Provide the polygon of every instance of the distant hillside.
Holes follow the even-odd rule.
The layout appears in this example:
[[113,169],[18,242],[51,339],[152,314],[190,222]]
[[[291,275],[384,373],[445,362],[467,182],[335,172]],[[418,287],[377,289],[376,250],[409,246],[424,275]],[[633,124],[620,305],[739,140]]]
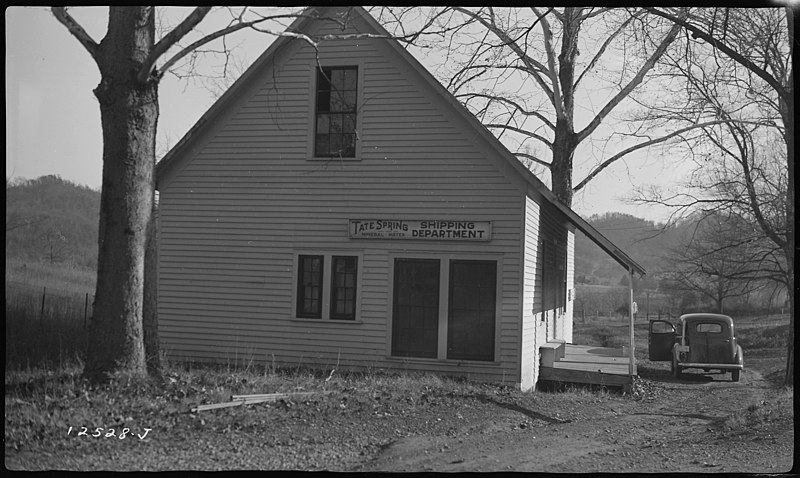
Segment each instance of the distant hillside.
[[[659,275],[669,265],[663,263],[662,256],[670,250],[678,246],[680,239],[692,225],[686,223],[667,227],[663,225],[622,213],[609,213],[602,215],[596,215],[588,218],[588,222],[606,237],[647,270],[644,287],[650,289],[656,289]],[[613,285],[619,285],[627,272],[597,246],[581,233],[577,231],[575,251],[575,283]]]
[[71,264],[96,269],[100,192],[85,186],[78,185],[54,175],[29,180],[7,180],[6,199],[6,259],[16,259],[29,261]]

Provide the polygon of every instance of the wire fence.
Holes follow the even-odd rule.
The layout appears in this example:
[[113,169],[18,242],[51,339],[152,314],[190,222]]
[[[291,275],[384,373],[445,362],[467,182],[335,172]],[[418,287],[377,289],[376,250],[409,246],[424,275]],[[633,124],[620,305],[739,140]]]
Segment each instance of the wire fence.
[[86,330],[91,316],[94,297],[91,293],[47,287],[37,287],[23,282],[6,282],[6,368],[14,368],[36,366],[58,366],[83,357],[86,343]]

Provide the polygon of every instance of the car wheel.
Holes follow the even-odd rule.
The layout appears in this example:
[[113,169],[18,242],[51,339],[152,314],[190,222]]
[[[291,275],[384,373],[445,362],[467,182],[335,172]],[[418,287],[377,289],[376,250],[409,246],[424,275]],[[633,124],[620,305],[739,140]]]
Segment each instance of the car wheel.
[[738,382],[740,378],[740,370],[733,370],[731,373],[733,382]]

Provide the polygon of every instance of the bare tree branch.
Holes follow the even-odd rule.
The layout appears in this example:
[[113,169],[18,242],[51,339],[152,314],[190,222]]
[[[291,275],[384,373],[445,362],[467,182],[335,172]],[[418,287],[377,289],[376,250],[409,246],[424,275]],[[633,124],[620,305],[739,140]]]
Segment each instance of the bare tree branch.
[[782,98],[786,102],[792,101],[791,95],[784,86],[784,85],[767,72],[752,61],[718,39],[710,33],[704,31],[687,21],[685,16],[679,17],[653,7],[644,7],[647,11],[667,19],[673,22],[683,28],[691,32],[694,38],[700,38],[707,42],[733,60],[740,64],[754,73],[770,85]]
[[466,93],[464,94],[456,95],[457,98],[467,98],[467,100],[473,97],[477,97],[509,104],[525,116],[531,116],[536,118],[545,124],[550,130],[555,130],[555,125],[546,117],[537,111],[533,110],[526,110],[523,106],[512,100],[506,97],[490,95],[483,93]]
[[653,53],[642,66],[632,80],[623,88],[601,109],[584,129],[577,133],[577,137],[579,142],[589,136],[602,122],[611,111],[639,85],[643,81],[646,74],[654,67],[656,63],[663,55],[668,47],[675,39],[680,30],[675,24],[670,30]]
[[519,152],[513,154],[518,157],[526,158],[528,159],[539,164],[549,168],[551,165],[550,163],[530,154]]
[[488,21],[476,13],[460,7],[453,7],[453,9],[479,22],[496,36],[518,56],[520,60],[528,66],[534,79],[539,85],[555,106],[555,99],[551,89],[538,72],[543,71],[550,71],[544,65],[531,57],[500,28],[495,24]]
[[205,17],[211,9],[211,7],[196,7],[182,22],[159,41],[157,43],[146,59],[137,76],[137,80],[141,83],[145,83],[147,81],[155,67],[155,63],[164,53],[198,25]]
[[51,11],[58,21],[64,25],[67,29],[89,53],[95,61],[99,46],[84,29],[81,25],[77,23],[71,15],[67,11],[67,7],[52,7]]
[[543,143],[551,149],[553,145],[552,142],[545,138],[535,133],[528,131],[524,129],[505,124],[487,123],[489,124],[484,124],[485,127],[490,128],[506,129],[538,140]]
[[545,49],[547,57],[548,75],[552,84],[552,98],[557,118],[565,118],[564,105],[564,98],[560,89],[558,72],[556,70],[556,58],[552,32],[549,23],[546,18],[539,13],[535,8],[531,8],[539,17],[541,22],[544,39]]
[[[604,53],[610,44],[636,17],[636,15],[631,15],[619,28],[606,38],[587,66],[574,82],[574,88],[576,88],[584,76],[593,69],[599,59]],[[587,15],[582,18],[590,18],[591,16]]]
[[164,63],[157,71],[156,76],[161,77],[177,62],[200,47],[219,38],[246,28],[253,28],[260,31],[278,36],[282,35],[299,37],[314,44],[306,35],[288,32],[274,32],[267,30],[259,30],[254,26],[266,21],[282,18],[294,18],[304,16],[303,15],[284,15],[266,16],[252,21],[236,23],[225,28],[214,32],[200,39],[195,41],[181,50]]
[[585,178],[573,188],[576,192],[584,187],[591,180],[603,170],[622,157],[634,151],[657,144],[661,143],[670,139],[684,134],[689,131],[713,125],[726,123],[726,120],[717,120],[694,125],[677,130],[667,135],[637,144],[626,149],[612,156],[604,161],[590,172]]

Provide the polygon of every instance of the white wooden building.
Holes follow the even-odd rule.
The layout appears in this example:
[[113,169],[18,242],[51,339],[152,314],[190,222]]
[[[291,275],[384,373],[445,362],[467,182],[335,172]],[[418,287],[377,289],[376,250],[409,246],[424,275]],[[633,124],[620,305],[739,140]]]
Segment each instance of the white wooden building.
[[[279,37],[158,164],[159,218],[159,332],[163,350],[177,360],[222,362],[243,361],[320,367],[418,370],[514,384],[525,390],[536,385],[541,344],[555,340],[572,341],[574,230],[580,229],[628,269],[639,267],[571,210],[558,203],[550,191],[395,40],[354,37],[320,42],[318,51],[301,38]],[[327,20],[300,18],[288,29],[311,36],[357,33],[388,34],[363,8],[350,8],[347,29]]]

